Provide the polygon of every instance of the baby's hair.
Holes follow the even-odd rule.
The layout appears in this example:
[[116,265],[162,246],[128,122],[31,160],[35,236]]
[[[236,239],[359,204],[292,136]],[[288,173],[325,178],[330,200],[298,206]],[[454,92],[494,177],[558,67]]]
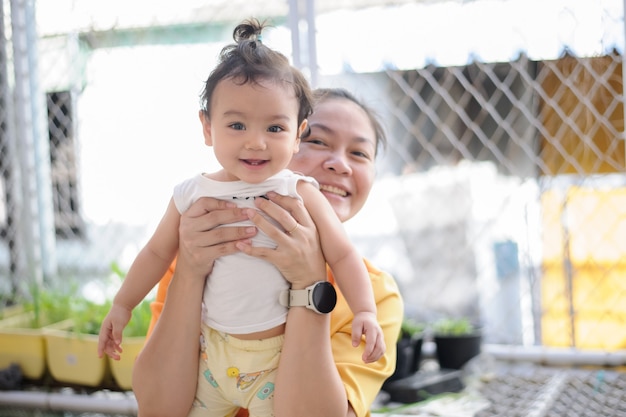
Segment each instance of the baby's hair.
[[207,79],[203,90],[200,96],[200,106],[206,117],[210,117],[212,96],[217,84],[224,79],[230,79],[239,84],[258,83],[265,81],[280,83],[293,89],[299,105],[298,120],[298,125],[312,113],[312,94],[309,84],[303,74],[296,68],[292,66],[285,55],[268,47],[262,43],[262,31],[266,26],[266,22],[262,23],[253,18],[240,23],[233,31],[234,44],[230,44],[224,47],[219,56],[219,62]]
[[[385,149],[387,145],[387,137],[379,116],[374,110],[346,89],[342,88],[318,88],[313,91],[313,95],[316,105],[326,100],[333,99],[346,99],[358,105],[366,114],[374,130],[376,137],[376,148],[381,148]],[[309,128],[302,137],[306,137],[311,133]]]

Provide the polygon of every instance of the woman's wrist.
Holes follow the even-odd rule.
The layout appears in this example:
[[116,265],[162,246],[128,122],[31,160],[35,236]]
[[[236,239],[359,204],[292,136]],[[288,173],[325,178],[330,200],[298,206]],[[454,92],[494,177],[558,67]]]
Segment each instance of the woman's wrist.
[[322,274],[313,274],[306,277],[301,277],[303,278],[291,281],[291,290],[301,290],[306,288],[320,281],[327,281],[327,277],[326,274],[320,275]]

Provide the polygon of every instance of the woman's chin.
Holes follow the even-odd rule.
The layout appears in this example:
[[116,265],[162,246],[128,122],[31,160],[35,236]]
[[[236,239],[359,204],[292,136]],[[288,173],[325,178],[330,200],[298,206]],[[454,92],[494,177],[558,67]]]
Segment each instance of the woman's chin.
[[342,222],[346,220],[350,217],[350,199],[346,197],[341,197],[335,194],[329,193],[323,193],[331,205],[336,214]]

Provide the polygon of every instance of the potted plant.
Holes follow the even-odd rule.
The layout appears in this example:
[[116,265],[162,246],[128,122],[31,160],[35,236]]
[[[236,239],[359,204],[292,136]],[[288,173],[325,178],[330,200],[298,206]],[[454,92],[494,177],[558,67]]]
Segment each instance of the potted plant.
[[97,357],[98,334],[100,325],[110,306],[110,301],[103,303],[91,301],[81,296],[74,296],[70,304],[70,310],[68,314],[68,325],[63,329],[46,327],[43,332],[46,343],[46,357],[51,376],[58,382],[94,387],[98,387],[104,384],[110,374],[107,359]]
[[444,369],[460,369],[471,359],[479,354],[481,350],[482,338],[482,332],[468,318],[462,317],[460,318],[443,318],[433,323],[432,327],[433,333],[433,337],[436,347],[436,354],[440,367]]
[[396,346],[397,354],[396,367],[394,373],[386,380],[385,384],[395,380],[404,378],[414,374],[418,371],[421,362],[423,338],[424,332],[426,325],[413,319],[408,318],[403,320]]
[[63,319],[67,319],[69,310],[69,297],[55,291],[43,290],[38,287],[33,287],[30,292],[31,298],[19,304],[9,312],[3,312],[3,318],[0,322],[0,369],[6,368],[13,364],[17,364],[26,379],[39,380],[43,378],[47,369],[46,348],[43,330],[44,325],[59,328],[65,328],[69,324]]

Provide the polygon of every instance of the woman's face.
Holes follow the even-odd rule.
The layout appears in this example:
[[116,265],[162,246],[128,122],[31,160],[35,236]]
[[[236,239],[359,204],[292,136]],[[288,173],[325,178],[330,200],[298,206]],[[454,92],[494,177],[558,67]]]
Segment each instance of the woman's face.
[[328,98],[317,104],[312,115],[308,118],[311,134],[306,138],[301,138],[300,151],[293,156],[289,168],[315,178],[319,182],[321,191],[331,204],[337,215],[342,222],[351,218],[363,207],[373,184],[375,175],[376,138],[375,131],[367,114],[359,105],[345,98]]

